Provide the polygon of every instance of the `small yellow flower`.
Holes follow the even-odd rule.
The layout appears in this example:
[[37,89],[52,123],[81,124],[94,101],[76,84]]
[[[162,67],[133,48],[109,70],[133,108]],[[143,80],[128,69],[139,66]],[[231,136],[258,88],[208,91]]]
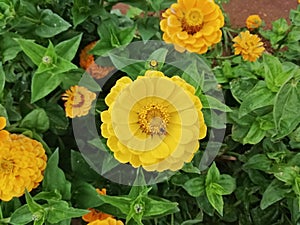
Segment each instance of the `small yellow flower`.
[[100,79],[104,77],[110,73],[111,71],[115,69],[115,67],[109,66],[101,66],[97,64],[96,63],[94,59],[94,55],[87,53],[96,45],[96,41],[93,41],[82,49],[80,53],[80,63],[79,61],[80,66],[88,72],[92,77],[96,79]]
[[[43,173],[46,167],[47,155],[46,157],[45,151],[41,143],[31,139],[23,135],[11,134],[6,131],[5,139],[1,134],[2,130],[1,129],[0,134],[1,141],[0,142],[0,200],[7,201],[11,200],[14,197],[19,197],[23,195],[26,188],[29,192],[33,189],[36,188],[43,179]],[[0,122],[4,123],[1,117]]]
[[124,225],[124,224],[121,220],[117,220],[113,218],[109,217],[104,220],[96,220],[92,222],[88,223],[88,225]]
[[101,127],[102,136],[108,139],[107,144],[118,161],[122,163],[130,163],[133,167],[137,167],[141,166],[148,171],[162,171],[170,169],[174,171],[182,168],[184,162],[190,162],[194,154],[199,148],[199,139],[205,138],[206,132],[206,127],[201,109],[202,105],[199,99],[195,94],[195,89],[178,76],[170,78],[158,71],[147,71],[145,76],[140,76],[134,81],[127,77],[120,78],[105,99],[109,109],[101,113],[101,119],[103,123]]
[[209,47],[221,41],[222,33],[220,28],[224,26],[224,17],[218,5],[211,0],[178,0],[178,2],[171,5],[171,7],[165,11],[162,15],[163,18],[160,23],[161,30],[164,32],[163,39],[166,43],[170,43],[174,44],[175,49],[181,52],[187,51],[202,54],[207,52]]
[[259,15],[250,15],[246,20],[246,26],[249,30],[253,30],[261,26],[262,22],[261,17],[260,19]]
[[62,95],[62,99],[67,102],[65,102],[65,108],[66,116],[71,118],[80,117],[84,116],[88,114],[91,107],[92,102],[96,99],[96,94],[90,91],[86,88],[81,86],[73,86]]
[[247,61],[253,62],[257,60],[262,54],[265,49],[263,46],[263,42],[261,42],[261,39],[256,35],[250,34],[249,30],[244,32],[242,32],[237,36],[233,39],[234,45],[233,43],[234,50],[234,54],[237,55],[242,55],[243,59]]

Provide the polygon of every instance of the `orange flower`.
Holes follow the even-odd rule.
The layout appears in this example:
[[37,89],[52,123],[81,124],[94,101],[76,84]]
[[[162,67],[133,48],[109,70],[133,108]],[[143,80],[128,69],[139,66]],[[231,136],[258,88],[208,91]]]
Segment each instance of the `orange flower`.
[[[7,131],[1,130],[0,135],[1,142],[0,143],[0,200],[7,201],[11,200],[14,197],[19,197],[23,195],[26,188],[29,192],[33,189],[36,188],[43,179],[43,173],[46,167],[47,155],[46,157],[45,151],[41,143],[27,137],[23,135],[11,134]],[[0,128],[4,128],[6,122],[4,117],[0,117]]]
[[160,29],[164,32],[163,39],[166,43],[170,43],[174,44],[175,49],[181,52],[187,51],[202,54],[206,53],[209,47],[221,41],[222,33],[220,29],[224,24],[224,17],[220,8],[213,0],[178,0],[177,3],[172,4],[170,8],[165,11],[162,15],[163,18],[160,23]]
[[108,217],[110,218],[106,218],[105,220],[96,220],[92,222],[88,223],[88,225],[124,225],[124,223],[122,221],[114,219],[115,218]]
[[6,121],[5,117],[0,117],[0,140],[3,140],[9,137],[9,132],[8,132],[4,130],[3,130],[6,126]]
[[82,216],[82,219],[86,222],[92,222],[96,220],[104,220],[109,217],[113,217],[109,214],[107,214],[92,208],[87,209],[91,211],[91,212]]
[[95,46],[96,42],[95,40],[94,42],[92,42],[82,49],[80,55],[80,63],[79,61],[80,67],[81,67],[87,71],[92,77],[96,79],[100,79],[104,77],[110,73],[111,71],[115,69],[115,67],[110,67],[112,66],[107,67],[101,66],[95,63],[94,56],[94,55],[87,53]]
[[[86,222],[92,222],[96,220],[105,220],[106,218],[113,217],[112,215],[104,213],[95,209],[91,208],[87,209],[91,211],[91,212],[83,216],[82,215],[82,219]],[[106,190],[107,189],[103,188],[101,190],[97,188],[96,190],[98,194],[102,195],[106,195]]]
[[247,18],[246,23],[246,25],[249,30],[252,30],[257,28],[261,26],[262,22],[261,18],[257,15],[251,15]]
[[234,54],[237,55],[242,55],[243,59],[247,61],[253,62],[257,60],[262,54],[265,49],[263,46],[263,42],[261,42],[261,39],[256,35],[250,34],[250,33],[247,29],[247,31],[241,33],[233,39],[234,45],[233,43],[234,50]]
[[65,105],[66,116],[71,118],[80,117],[84,116],[88,114],[91,107],[92,102],[96,99],[96,94],[90,91],[86,88],[81,86],[73,86],[62,95],[62,100],[66,101],[64,105]]

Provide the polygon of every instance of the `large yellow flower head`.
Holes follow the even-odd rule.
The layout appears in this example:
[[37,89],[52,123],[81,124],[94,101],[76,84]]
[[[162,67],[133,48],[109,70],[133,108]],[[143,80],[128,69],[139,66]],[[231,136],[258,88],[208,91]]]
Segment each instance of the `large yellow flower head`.
[[109,217],[104,220],[96,220],[92,222],[88,223],[88,225],[124,225],[124,224],[121,220],[117,220],[113,218]]
[[218,5],[212,0],[178,0],[178,2],[171,5],[172,6],[162,14],[163,18],[160,23],[161,30],[164,32],[163,39],[166,43],[172,43],[179,52],[187,51],[201,54],[206,53],[209,47],[221,41],[222,33],[220,28],[224,26],[224,17]]
[[73,86],[62,95],[62,99],[66,101],[64,105],[65,105],[65,108],[66,116],[71,118],[80,117],[84,116],[88,114],[90,109],[91,109],[92,102],[96,99],[96,94],[90,91],[86,88],[81,86]]
[[0,199],[4,201],[8,201],[15,197],[19,197],[23,195],[26,189],[30,191],[38,186],[43,179],[43,171],[45,170],[46,166],[47,157],[44,149],[40,142],[31,139],[23,135],[11,134],[7,132],[5,138],[2,138],[0,133],[1,142],[0,140]]
[[260,15],[250,15],[246,20],[246,27],[250,30],[252,30],[260,27],[262,23],[262,21],[260,17],[258,16]]
[[147,71],[145,76],[140,76],[134,81],[127,77],[120,78],[105,99],[106,104],[109,106],[108,110],[101,112],[101,118],[102,122],[101,129],[103,137],[107,138],[107,144],[113,153],[115,158],[122,163],[129,163],[134,167],[142,166],[145,170],[152,171],[177,170],[181,168],[185,162],[190,162],[194,154],[199,148],[199,140],[205,137],[207,130],[201,110],[202,105],[199,99],[195,94],[195,89],[178,76],[170,78],[158,71]]
[[261,39],[256,35],[250,34],[250,33],[247,29],[247,31],[241,33],[233,39],[234,45],[233,43],[234,50],[234,54],[237,55],[242,55],[243,59],[247,61],[253,62],[255,61],[261,56],[265,49],[263,46],[263,42],[261,42]]

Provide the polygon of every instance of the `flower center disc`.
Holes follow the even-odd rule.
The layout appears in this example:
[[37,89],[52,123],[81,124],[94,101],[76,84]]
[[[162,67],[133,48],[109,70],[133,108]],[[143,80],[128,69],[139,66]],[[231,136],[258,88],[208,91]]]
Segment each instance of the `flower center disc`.
[[168,120],[169,122],[169,114],[166,109],[162,106],[158,104],[151,104],[144,106],[144,107],[139,113],[138,118],[139,116],[139,120],[140,127],[144,133],[151,135],[151,136],[156,135],[166,135],[167,131],[166,131]]
[[4,160],[0,161],[0,171],[2,171],[4,173],[11,173],[12,171],[14,166],[12,162],[8,160]]
[[193,9],[188,12],[187,13],[184,17],[182,22],[183,30],[190,34],[194,34],[198,32],[202,28],[203,20],[204,19],[203,16],[202,12],[198,9]]

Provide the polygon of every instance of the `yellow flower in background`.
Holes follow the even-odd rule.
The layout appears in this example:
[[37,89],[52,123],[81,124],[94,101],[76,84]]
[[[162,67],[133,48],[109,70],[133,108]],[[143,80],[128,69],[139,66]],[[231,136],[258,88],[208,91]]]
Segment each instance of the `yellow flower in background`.
[[66,116],[71,118],[80,117],[84,116],[88,114],[91,107],[92,103],[96,98],[96,94],[90,91],[86,88],[81,86],[73,86],[62,95],[62,99],[67,102],[64,103],[65,108]]
[[195,89],[178,76],[170,78],[158,71],[147,71],[145,76],[140,76],[134,81],[127,77],[122,77],[111,90],[105,99],[105,101],[109,108],[101,113],[101,119],[103,123],[101,126],[101,130],[103,137],[107,138],[107,144],[113,153],[115,158],[122,163],[130,163],[133,167],[137,167],[141,166],[148,171],[162,171],[170,169],[174,171],[182,168],[184,162],[190,162],[194,154],[199,148],[199,140],[205,137],[207,130],[201,110],[202,105],[199,99],[195,94]]
[[246,27],[250,30],[256,29],[257,28],[261,26],[262,22],[261,18],[257,15],[250,15],[246,20]]
[[164,32],[163,39],[166,43],[170,43],[174,44],[175,49],[181,52],[187,51],[202,54],[207,52],[209,47],[221,41],[222,33],[220,28],[224,26],[224,17],[218,5],[211,0],[178,0],[178,2],[171,5],[171,7],[165,11],[162,15],[163,18],[160,23],[161,30]]
[[265,49],[263,46],[263,42],[261,42],[261,39],[256,35],[250,34],[249,30],[244,32],[242,32],[237,36],[233,39],[234,45],[233,43],[234,50],[234,54],[237,55],[242,55],[243,59],[247,61],[253,62],[255,61],[261,56]]
[[108,217],[110,218],[106,218],[105,220],[96,220],[92,222],[88,223],[88,225],[124,225],[124,223],[122,221],[114,219],[115,218]]
[[[43,173],[46,167],[47,155],[46,157],[45,151],[41,143],[27,137],[23,135],[11,134],[7,132],[6,138],[2,139],[0,134],[1,141],[0,142],[0,199],[4,201],[8,201],[15,197],[19,197],[23,195],[26,188],[29,192],[33,189],[36,188],[43,179]],[[3,122],[3,119],[0,119],[0,122]]]

